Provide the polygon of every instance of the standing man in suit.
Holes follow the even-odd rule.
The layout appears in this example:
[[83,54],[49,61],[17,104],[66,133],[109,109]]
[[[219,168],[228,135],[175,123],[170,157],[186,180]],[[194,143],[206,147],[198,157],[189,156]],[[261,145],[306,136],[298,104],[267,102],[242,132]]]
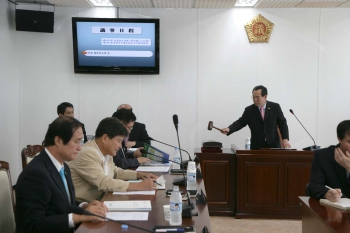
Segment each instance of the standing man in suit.
[[[140,164],[145,163],[149,163],[150,159],[143,157],[142,158],[142,153],[140,151],[143,147],[138,148],[137,150],[132,152],[128,152],[128,147],[125,145],[129,142],[127,140],[126,142],[127,135],[123,140],[122,144],[122,148],[119,149],[117,153],[113,158],[113,160],[116,166],[124,169],[141,166],[140,165]],[[130,136],[130,133],[133,129],[136,119],[136,117],[132,111],[123,108],[118,110],[111,116],[116,118],[124,125]]]
[[64,162],[74,160],[81,148],[80,142],[83,134],[81,124],[79,121],[71,117],[59,117],[51,123],[45,137],[45,149],[26,166],[19,177],[16,186],[16,207],[15,216],[17,233],[33,233],[74,232],[74,227],[79,223],[85,221],[104,221],[102,219],[92,216],[74,214],[70,210],[72,206],[79,206],[97,215],[104,216],[108,210],[103,203],[96,201],[89,203],[80,203],[76,201],[74,187],[72,182],[70,170]]
[[[310,180],[308,190],[311,196],[317,199],[325,198],[332,202],[337,202],[342,197],[350,198],[350,180],[349,176],[350,166],[350,120],[345,120],[338,124],[337,129],[337,137],[339,144],[335,146],[330,146],[326,148],[315,151],[314,156],[310,177]],[[325,186],[327,186],[333,189],[330,189]]]
[[[267,101],[267,88],[261,85],[254,87],[252,92],[253,104],[245,108],[243,115],[238,120],[234,122],[228,127],[221,130],[223,134],[229,135],[239,130],[248,125],[251,131],[251,149],[270,148],[290,148],[289,139],[289,135],[288,126],[285,118],[279,104]],[[281,133],[282,139],[282,146],[280,143],[277,128],[278,127]]]
[[[133,127],[129,134],[128,138],[127,136],[127,141],[125,145],[128,148],[132,148],[130,147],[136,148],[143,147],[144,145],[144,143],[151,144],[149,138],[146,128],[145,124],[134,121]],[[124,109],[131,110],[132,112],[132,108],[130,105],[126,104],[122,104],[117,108],[117,112],[120,109]]]
[[[72,104],[68,102],[63,102],[57,106],[57,113],[59,117],[66,116],[75,118],[74,117],[74,108]],[[84,143],[88,142],[85,129],[84,124],[81,123],[83,132],[84,139]]]

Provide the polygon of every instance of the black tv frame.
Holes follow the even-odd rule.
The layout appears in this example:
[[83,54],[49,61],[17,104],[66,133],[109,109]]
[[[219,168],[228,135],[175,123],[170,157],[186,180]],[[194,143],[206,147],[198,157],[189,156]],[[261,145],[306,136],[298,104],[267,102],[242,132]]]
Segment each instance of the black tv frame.
[[[154,19],[146,18],[148,19],[140,18],[96,18],[76,17],[72,17],[72,23],[73,45],[74,67],[74,73],[95,74],[116,74],[147,75],[152,75],[159,74],[159,19]],[[76,22],[106,22],[111,23],[116,22],[133,23],[131,22],[140,23],[155,23],[155,67],[138,67],[120,66],[122,67],[114,66],[79,66],[78,57],[77,25]]]

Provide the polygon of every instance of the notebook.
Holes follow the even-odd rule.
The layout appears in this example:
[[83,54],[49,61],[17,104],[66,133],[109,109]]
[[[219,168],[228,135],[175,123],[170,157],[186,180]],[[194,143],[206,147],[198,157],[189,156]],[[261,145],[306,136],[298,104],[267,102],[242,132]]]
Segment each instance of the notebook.
[[337,202],[330,202],[329,200],[325,199],[320,199],[320,203],[326,205],[327,205],[343,210],[350,210],[350,199],[348,198],[342,198]]

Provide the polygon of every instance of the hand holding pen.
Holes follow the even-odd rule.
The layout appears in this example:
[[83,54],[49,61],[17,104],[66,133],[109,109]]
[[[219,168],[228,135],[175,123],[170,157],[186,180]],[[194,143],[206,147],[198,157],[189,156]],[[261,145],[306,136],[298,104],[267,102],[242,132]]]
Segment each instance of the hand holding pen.
[[340,189],[334,189],[328,186],[324,186],[329,189],[325,195],[325,198],[331,202],[338,202],[342,196],[342,193]]

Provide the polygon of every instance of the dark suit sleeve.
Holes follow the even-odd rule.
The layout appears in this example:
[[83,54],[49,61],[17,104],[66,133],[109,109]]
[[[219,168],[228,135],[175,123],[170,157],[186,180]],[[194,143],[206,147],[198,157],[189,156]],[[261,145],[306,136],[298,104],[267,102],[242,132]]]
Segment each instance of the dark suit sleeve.
[[87,139],[87,137],[84,124],[82,124],[82,128],[84,137],[84,142],[85,144],[88,140]]
[[281,108],[280,105],[277,104],[277,124],[279,128],[281,133],[282,139],[288,139],[289,141],[289,132],[287,122],[285,117],[284,116]]
[[113,160],[116,166],[121,168],[125,169],[133,167],[138,167],[140,164],[137,159],[132,156],[132,158],[130,154],[128,154],[126,159],[125,160],[124,155],[122,149],[120,149],[117,153],[117,155],[113,157]]
[[70,232],[73,230],[68,228],[68,209],[66,213],[59,214],[60,210],[57,210],[57,214],[48,216],[47,210],[47,206],[50,206],[55,200],[51,199],[54,195],[50,187],[47,175],[38,170],[34,170],[29,174],[25,174],[19,184],[16,188],[16,199],[18,204],[16,208],[16,212],[20,213],[21,216],[16,215],[16,219],[21,217],[21,226],[17,226],[17,232],[40,232],[45,233],[49,232],[58,233]]
[[246,108],[243,114],[238,120],[234,122],[228,127],[230,130],[228,134],[227,135],[227,136],[237,131],[238,131],[247,125],[248,123],[249,116],[247,115],[249,114],[247,108]]
[[151,144],[150,142],[151,141],[146,139],[150,137],[149,136],[147,132],[145,124],[141,124],[140,135],[140,136],[139,140],[135,140],[136,144],[134,147],[135,148],[143,147],[144,145],[144,143]]
[[325,171],[321,161],[322,154],[317,151],[315,151],[314,157],[311,170],[310,176],[310,180],[308,188],[311,196],[317,199],[324,198],[325,193],[329,190],[325,187],[326,181]]

